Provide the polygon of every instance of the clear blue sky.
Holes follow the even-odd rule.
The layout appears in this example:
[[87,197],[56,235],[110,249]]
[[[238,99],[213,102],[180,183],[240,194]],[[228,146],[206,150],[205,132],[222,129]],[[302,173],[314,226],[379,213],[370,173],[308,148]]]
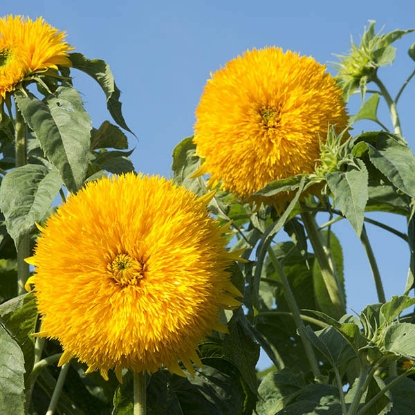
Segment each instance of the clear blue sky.
[[[138,143],[130,136],[131,144],[137,146],[132,158],[137,171],[171,176],[171,152],[180,139],[192,135],[194,112],[204,85],[210,73],[247,49],[275,45],[312,56],[321,63],[336,61],[333,54],[347,52],[351,34],[357,42],[368,20],[376,20],[378,31],[383,25],[386,31],[415,27],[415,4],[413,0],[379,1],[350,0],[346,2],[322,0],[311,1],[245,0],[202,0],[182,1],[98,0],[46,1],[9,0],[2,3],[2,14],[24,14],[34,19],[41,15],[52,25],[68,34],[67,40],[79,51],[89,58],[102,58],[110,64],[122,94],[121,98],[126,121],[139,139]],[[346,278],[349,309],[360,312],[365,305],[377,301],[370,271],[359,241],[347,223],[333,228],[342,241],[346,258]],[[396,238],[368,227],[369,237],[373,238],[375,253],[379,260],[382,274],[385,281],[387,297],[402,293],[405,285],[408,260],[407,246]],[[94,82],[74,70],[75,85],[84,95],[85,104],[97,128],[107,117],[104,96]],[[382,71],[386,82],[394,92],[413,69],[413,63],[406,55],[406,50],[415,39],[415,35],[408,35],[406,39],[396,42],[398,49],[397,65]],[[400,101],[404,133],[412,148],[415,144],[413,114],[415,86],[410,86]],[[389,215],[387,221],[405,231],[405,220]],[[369,126],[357,124],[355,131]],[[357,109],[350,107],[351,114]]]

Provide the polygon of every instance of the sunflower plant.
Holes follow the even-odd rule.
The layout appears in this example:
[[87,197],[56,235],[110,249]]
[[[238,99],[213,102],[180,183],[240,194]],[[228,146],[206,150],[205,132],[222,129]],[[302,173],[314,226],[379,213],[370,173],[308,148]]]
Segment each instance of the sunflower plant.
[[[172,179],[135,173],[131,160],[127,134],[133,134],[123,118],[118,87],[108,64],[104,60],[87,58],[66,42],[66,35],[43,20],[9,15],[0,19],[0,202],[1,224],[0,255],[0,414],[181,414],[248,415],[317,414],[327,411],[334,415],[413,414],[415,383],[415,333],[413,315],[415,278],[413,205],[415,158],[403,135],[397,104],[415,71],[405,81],[394,99],[380,78],[381,66],[394,63],[395,51],[391,44],[414,30],[375,34],[374,21],[364,33],[359,47],[353,43],[350,53],[340,56],[335,76],[312,58],[276,47],[248,50],[212,74],[205,87],[196,110],[194,135],[181,141],[173,151]],[[335,229],[338,221],[349,221],[368,258],[379,300],[356,314],[348,314],[342,242]],[[368,222],[407,242],[410,256],[407,284],[391,298],[386,298],[379,268],[365,227]],[[94,128],[71,75],[74,69],[86,73],[102,87],[111,119]],[[401,232],[366,215],[374,211],[405,216],[408,232]],[[362,103],[356,114],[350,116],[347,101],[352,93],[361,93]],[[365,119],[382,128],[354,134],[355,122]],[[389,131],[377,108],[383,98],[389,111],[392,127]],[[269,368],[260,372],[257,368],[260,350],[269,357]],[[415,61],[414,45],[408,55]]]

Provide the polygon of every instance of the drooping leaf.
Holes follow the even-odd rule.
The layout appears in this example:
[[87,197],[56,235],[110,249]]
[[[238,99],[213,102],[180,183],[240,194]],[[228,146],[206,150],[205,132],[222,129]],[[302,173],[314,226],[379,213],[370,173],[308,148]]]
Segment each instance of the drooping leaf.
[[26,95],[16,90],[15,96],[16,102],[27,124],[35,133],[48,160],[58,169],[65,184],[69,191],[76,192],[83,185],[88,165],[88,157],[90,146],[90,139],[91,121],[83,106],[80,94],[73,87],[63,86],[58,88],[54,95],[49,96],[46,102],[41,101],[32,94]]
[[112,72],[109,66],[105,61],[98,59],[94,59],[90,60],[80,53],[70,53],[69,57],[72,63],[73,67],[84,72],[93,78],[99,84],[106,96],[107,102],[107,107],[113,119],[119,126],[133,134],[127,125],[122,114],[120,98],[121,92],[116,85]]
[[339,171],[332,172],[327,174],[326,179],[329,187],[334,196],[334,202],[339,208],[349,221],[359,237],[363,226],[365,208],[368,197],[368,173],[364,164],[361,160],[357,160],[358,168],[349,164],[347,171],[343,172]]
[[[95,155],[95,158],[90,162],[93,167],[94,173],[101,170],[116,174],[120,174],[134,171],[134,166],[132,162],[129,157],[133,150],[128,151],[103,151]],[[91,169],[89,169],[88,174],[91,174]]]
[[112,124],[108,121],[104,121],[99,128],[99,129],[94,131],[91,138],[91,148],[92,150],[104,148],[127,149],[128,147],[128,141],[126,136],[120,129],[120,128]]
[[41,222],[49,211],[51,204],[59,190],[63,186],[63,182],[59,172],[55,169],[48,170],[45,166],[39,165],[29,164],[10,171],[3,179],[0,190],[0,208],[3,212],[5,217],[5,221],[8,232],[13,239],[17,248],[22,237],[30,232],[34,227],[36,222]]
[[24,375],[25,371],[24,364],[24,357],[22,351],[17,343],[0,321],[0,409],[0,413],[10,415],[25,415],[24,405],[25,401],[24,386]]

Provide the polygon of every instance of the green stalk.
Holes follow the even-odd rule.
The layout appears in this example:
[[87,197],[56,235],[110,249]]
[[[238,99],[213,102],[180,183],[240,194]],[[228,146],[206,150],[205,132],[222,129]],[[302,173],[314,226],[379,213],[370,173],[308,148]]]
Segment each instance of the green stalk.
[[[17,248],[17,262],[18,274],[17,289],[19,295],[26,293],[25,286],[24,288],[26,282],[29,277],[29,266],[24,259],[30,256],[30,237],[28,234],[23,236]],[[26,127],[22,115],[16,106],[15,129],[15,141],[16,163],[16,167],[20,167],[27,164],[27,152]]]
[[402,130],[400,120],[397,110],[396,103],[392,98],[389,92],[385,86],[375,73],[375,75],[372,80],[374,81],[379,88],[382,95],[385,100],[389,110],[392,122],[394,133],[402,137]]
[[292,314],[296,326],[312,371],[316,379],[320,379],[321,375],[316,357],[312,346],[305,334],[305,327],[296,301],[283,268],[275,254],[272,247],[268,247],[268,252],[278,278],[281,282],[283,286],[284,295]]
[[146,415],[146,373],[144,372],[137,373],[133,372],[134,396],[134,415]]
[[322,276],[331,301],[333,305],[333,315],[336,319],[342,317],[346,312],[343,296],[340,289],[340,285],[336,275],[333,262],[331,258],[330,252],[323,239],[322,235],[319,231],[315,220],[313,216],[310,212],[303,212],[301,215],[310,241],[314,251],[317,260],[320,267]]
[[386,299],[382,281],[381,278],[379,269],[372,249],[366,230],[365,226],[363,226],[361,234],[361,241],[365,249],[372,271],[373,277],[375,282],[378,298],[380,303],[386,303]]
[[[322,328],[323,329],[329,326],[330,325],[326,323],[306,315],[300,314],[301,319],[306,322],[316,325]],[[263,312],[259,312],[257,316],[257,317],[264,316],[288,316],[293,317],[293,313],[289,312],[275,311],[267,311]]]
[[68,372],[70,367],[70,363],[68,362],[62,366],[56,385],[47,411],[46,415],[53,415],[58,403],[60,394],[62,389]]

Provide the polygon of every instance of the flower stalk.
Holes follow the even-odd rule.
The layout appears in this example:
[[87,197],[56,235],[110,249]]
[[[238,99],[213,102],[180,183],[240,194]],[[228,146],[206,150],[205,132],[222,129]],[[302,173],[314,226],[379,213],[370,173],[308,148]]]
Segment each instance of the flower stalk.
[[[18,278],[17,285],[18,295],[24,294],[26,292],[25,288],[25,284],[29,276],[29,266],[24,259],[30,256],[30,235],[26,234],[21,239],[17,248],[17,256]],[[15,141],[16,163],[16,167],[20,167],[27,164],[27,149],[26,126],[21,113],[16,106],[15,129]]]
[[321,375],[316,357],[312,346],[305,334],[305,328],[298,306],[283,268],[271,247],[269,247],[268,252],[276,273],[283,286],[284,294],[285,297],[292,314],[292,316],[296,326],[312,371],[316,379],[320,379]]
[[134,402],[133,410],[134,415],[146,415],[146,385],[147,377],[145,372],[138,372],[140,373],[133,372]]
[[328,248],[323,240],[322,235],[318,230],[315,219],[310,212],[303,212],[302,215],[303,222],[320,268],[322,276],[328,292],[331,301],[333,305],[333,315],[335,318],[339,318],[345,314],[346,310],[338,279],[336,275],[334,265]]

